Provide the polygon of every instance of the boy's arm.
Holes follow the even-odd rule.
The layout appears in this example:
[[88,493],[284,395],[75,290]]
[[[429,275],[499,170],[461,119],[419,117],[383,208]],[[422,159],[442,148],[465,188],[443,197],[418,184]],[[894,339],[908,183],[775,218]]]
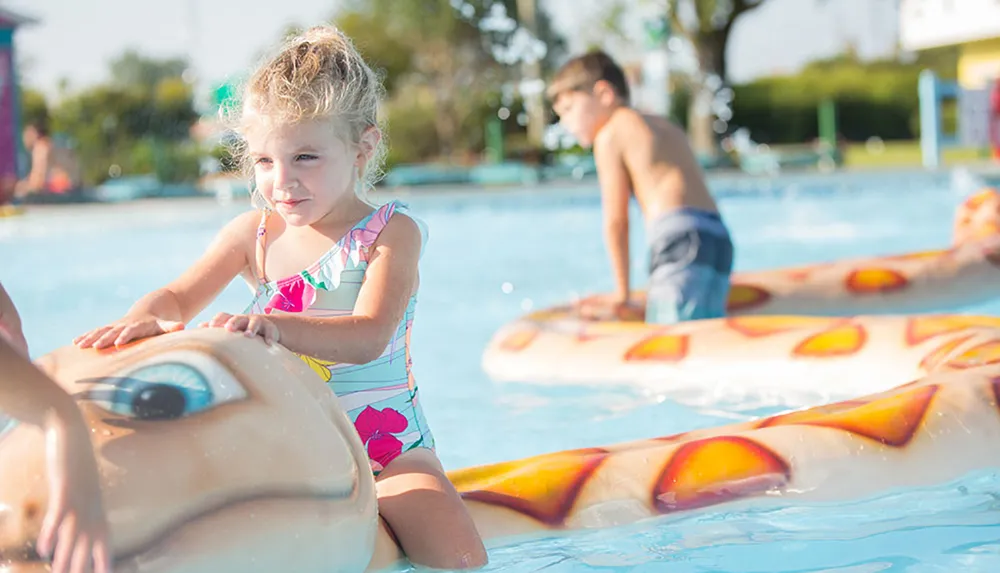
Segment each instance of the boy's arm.
[[630,295],[629,216],[628,210],[631,191],[631,183],[620,145],[612,133],[606,133],[607,137],[598,137],[594,144],[594,154],[602,200],[603,226],[605,240],[616,284],[615,303],[628,303]]

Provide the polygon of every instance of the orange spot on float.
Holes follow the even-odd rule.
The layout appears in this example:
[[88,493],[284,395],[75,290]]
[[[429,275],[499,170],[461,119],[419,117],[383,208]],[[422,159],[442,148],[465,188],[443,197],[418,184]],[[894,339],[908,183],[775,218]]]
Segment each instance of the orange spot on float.
[[1000,340],[993,340],[971,347],[958,356],[948,361],[945,366],[957,369],[965,369],[1000,363]]
[[939,335],[956,332],[967,326],[961,317],[951,316],[923,316],[919,317],[910,318],[907,322],[905,337],[906,343],[911,346],[914,346]]
[[922,369],[929,372],[935,369],[939,366],[960,346],[964,343],[973,338],[974,334],[970,334],[965,336],[955,338],[943,343],[923,358],[919,366]]
[[538,334],[539,330],[534,327],[524,327],[516,330],[505,337],[498,346],[503,350],[510,352],[518,352],[524,349],[532,343]]
[[989,200],[997,196],[998,192],[994,189],[987,187],[970,196],[963,204],[962,207],[972,210],[976,210]]
[[813,358],[825,358],[851,355],[859,351],[865,344],[867,337],[866,331],[862,325],[848,323],[840,326],[833,327],[807,338],[798,344],[792,351],[793,356]]
[[914,346],[937,336],[955,333],[961,330],[972,327],[985,327],[1000,328],[1000,317],[979,316],[947,315],[939,316],[921,316],[908,319],[905,337],[907,345]]
[[733,284],[730,289],[727,304],[727,311],[731,312],[750,309],[760,306],[768,302],[773,297],[770,293],[764,289],[759,287],[747,284]]
[[844,408],[846,404],[842,403],[832,408],[808,410],[775,416],[764,420],[758,427],[765,427],[787,425],[807,425],[834,428],[867,438],[891,447],[903,447],[912,439],[923,420],[932,400],[939,387],[935,385],[926,385],[903,391],[899,391],[884,397],[861,403],[855,402]]
[[655,483],[652,502],[657,511],[664,513],[694,509],[761,494],[786,485],[790,479],[790,468],[786,461],[765,446],[746,438],[734,436],[722,436],[693,441],[680,446],[672,456]]
[[678,335],[664,334],[650,337],[640,342],[628,350],[624,357],[626,361],[648,361],[677,362],[682,360],[686,357],[689,347],[689,340],[688,335]]
[[758,338],[799,329],[822,327],[828,327],[843,320],[836,318],[805,316],[775,316],[750,315],[746,316],[732,317],[726,319],[727,326],[745,336],[752,338]]
[[449,472],[448,477],[464,499],[507,508],[533,518],[538,521],[554,527],[561,526],[569,515],[583,487],[608,455],[608,451],[597,447],[538,456],[527,459],[459,470]]
[[772,426],[794,424],[804,420],[809,421],[814,419],[844,412],[865,405],[868,401],[856,399],[852,399],[839,402],[821,405],[809,408],[807,410],[793,411],[788,413],[775,415],[761,420],[753,427],[757,428],[763,428]]
[[937,249],[935,250],[931,250],[884,257],[882,260],[897,262],[922,261],[939,258],[949,253],[950,249]]
[[851,272],[845,280],[845,288],[855,294],[868,294],[893,292],[905,288],[908,284],[907,278],[896,270],[875,268],[857,269]]

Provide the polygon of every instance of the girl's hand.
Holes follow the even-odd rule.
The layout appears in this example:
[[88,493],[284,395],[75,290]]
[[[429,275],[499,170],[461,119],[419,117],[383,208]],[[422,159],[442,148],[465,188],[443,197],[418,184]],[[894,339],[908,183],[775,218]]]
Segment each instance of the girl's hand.
[[270,346],[280,341],[280,331],[275,324],[262,315],[251,315],[243,314],[233,315],[226,313],[219,313],[209,321],[201,323],[201,327],[211,327],[224,328],[231,332],[243,332],[248,337],[260,336]]
[[98,470],[87,428],[76,411],[56,418],[48,425],[46,433],[46,456],[49,479],[49,502],[37,542],[37,549],[40,555],[51,558],[54,573],[93,571],[97,573],[110,573],[112,566],[108,526],[101,495]]
[[73,341],[78,347],[83,348],[93,347],[99,349],[114,345],[119,346],[126,344],[131,341],[159,335],[184,329],[184,323],[176,321],[163,320],[153,317],[126,317],[119,321],[110,325],[103,326],[77,337]]

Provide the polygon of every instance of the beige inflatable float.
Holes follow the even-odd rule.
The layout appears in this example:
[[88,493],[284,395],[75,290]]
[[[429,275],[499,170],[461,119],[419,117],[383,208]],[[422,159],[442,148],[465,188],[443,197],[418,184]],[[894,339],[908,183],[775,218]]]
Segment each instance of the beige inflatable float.
[[[877,371],[882,361],[924,350],[906,337],[907,318],[868,318],[826,322],[796,315],[822,316],[885,315],[922,312],[989,301],[1000,297],[1000,191],[985,189],[969,197],[955,212],[953,246],[937,251],[828,263],[799,268],[735,274],[729,301],[729,321],[697,322],[670,328],[644,323],[642,315],[620,320],[594,321],[580,319],[570,306],[539,310],[504,326],[494,335],[483,355],[483,368],[496,381],[568,382],[579,383],[612,381],[665,382],[664,376],[682,375],[685,384],[700,384],[706,379],[717,381],[730,370],[748,367],[746,361],[783,354],[780,364],[767,367],[767,378],[755,381],[761,385],[788,378],[792,384],[778,383],[788,390],[801,383],[802,368],[824,358],[825,371],[815,385],[826,387],[826,382],[849,372],[855,381],[857,371]],[[794,353],[789,346],[804,328],[813,327],[820,341],[838,340],[843,347],[833,351]],[[660,350],[657,360],[642,359],[634,347],[651,339],[675,341],[673,351]],[[904,373],[898,369],[883,383],[851,390],[874,391],[888,387]],[[749,331],[784,332],[784,336],[760,338]]]
[[889,314],[923,312],[985,302],[1000,297],[1000,191],[986,187],[972,195],[957,208],[954,218],[952,246],[937,250],[880,257],[854,259],[793,268],[735,274],[728,306],[729,315],[791,314],[844,316],[862,314]]
[[[374,484],[360,439],[330,391],[305,363],[288,351],[218,329],[196,329],[156,337],[110,352],[66,347],[38,360],[76,398],[93,434],[119,571],[146,573],[258,572],[343,573],[383,569],[398,563],[400,552],[377,518]],[[924,324],[912,334],[934,350],[895,358],[901,377],[925,371],[921,378],[882,393],[730,426],[604,447],[594,447],[450,472],[489,547],[535,536],[557,536],[573,530],[606,527],[721,508],[730,511],[807,500],[845,500],[862,498],[890,488],[941,484],[977,469],[1000,467],[1000,329],[950,322]],[[0,443],[0,556],[9,572],[45,571],[32,548],[47,501],[41,433],[30,426],[6,425]],[[663,347],[657,343],[637,351],[656,354]]]
[[971,196],[957,208],[954,218],[952,245],[942,249],[880,257],[851,259],[802,267],[735,274],[728,304],[728,315],[792,314],[842,316],[865,314],[891,314],[924,312],[986,302],[1000,297],[1000,192],[988,187]]

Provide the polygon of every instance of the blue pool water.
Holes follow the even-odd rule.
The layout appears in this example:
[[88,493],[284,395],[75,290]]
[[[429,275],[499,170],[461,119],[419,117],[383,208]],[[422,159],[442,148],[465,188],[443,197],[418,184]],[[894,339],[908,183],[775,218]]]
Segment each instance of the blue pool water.
[[[494,330],[529,309],[560,303],[576,294],[609,290],[612,285],[601,237],[598,198],[593,184],[511,192],[450,192],[414,194],[405,198],[430,227],[431,237],[421,268],[422,287],[414,330],[414,367],[444,464],[453,468],[517,458],[540,453],[662,435],[746,419],[746,410],[686,407],[658,397],[616,388],[604,390],[491,384],[479,368],[482,350]],[[540,540],[494,551],[490,570],[502,571],[851,572],[1000,571],[1000,478],[987,472],[932,490],[895,492],[848,506],[787,507],[760,513],[713,513],[680,521],[650,523],[556,540]],[[246,206],[221,206],[209,200],[175,200],[111,206],[37,209],[24,216],[0,220],[0,277],[21,309],[34,356],[68,343],[74,335],[121,316],[138,297],[175,277],[200,254],[222,224]],[[744,179],[714,180],[713,187],[736,242],[736,270],[760,269],[857,256],[897,253],[939,247],[949,242],[952,212],[963,196],[946,175],[887,174],[762,183]],[[246,285],[234,282],[202,316],[243,309],[250,298]],[[634,277],[641,283],[645,266],[641,227],[633,230]],[[1000,302],[959,310],[1000,315]]]

